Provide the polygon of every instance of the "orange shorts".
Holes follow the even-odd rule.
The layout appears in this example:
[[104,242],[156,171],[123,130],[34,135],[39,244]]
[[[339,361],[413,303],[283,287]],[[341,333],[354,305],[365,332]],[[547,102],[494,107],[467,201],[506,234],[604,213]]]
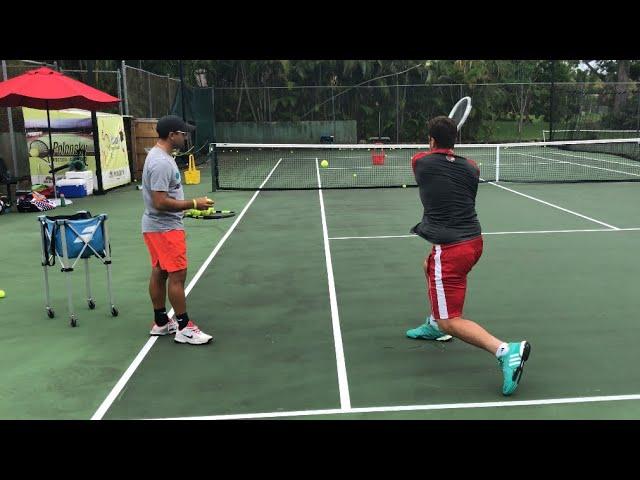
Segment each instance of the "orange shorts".
[[185,230],[171,230],[164,232],[144,232],[143,236],[151,257],[151,263],[154,268],[158,264],[161,269],[170,273],[186,269],[187,265]]

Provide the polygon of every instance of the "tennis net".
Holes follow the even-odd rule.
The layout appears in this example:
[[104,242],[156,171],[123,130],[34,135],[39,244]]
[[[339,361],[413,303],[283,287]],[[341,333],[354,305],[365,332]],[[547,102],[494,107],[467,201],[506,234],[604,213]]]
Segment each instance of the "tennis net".
[[[640,136],[640,130],[587,129],[575,129],[571,130],[554,130],[553,135],[553,141],[594,140],[617,139],[633,138]],[[551,141],[551,134],[550,130],[543,130],[543,141]]]
[[[416,182],[411,167],[411,157],[418,152],[428,150],[428,145],[388,145],[368,144],[346,145],[322,144],[239,144],[223,143],[210,145],[213,161],[214,184],[216,188],[249,190],[266,189],[369,188],[415,186]],[[456,154],[475,160],[479,164],[482,181],[535,182],[557,182],[640,181],[640,138],[586,141],[538,142],[499,144],[460,144],[455,147]],[[329,164],[322,167],[324,159]]]

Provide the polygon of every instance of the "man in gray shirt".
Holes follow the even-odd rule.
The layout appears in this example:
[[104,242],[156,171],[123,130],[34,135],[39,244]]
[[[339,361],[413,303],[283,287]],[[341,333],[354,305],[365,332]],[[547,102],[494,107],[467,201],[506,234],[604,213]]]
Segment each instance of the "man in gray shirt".
[[[150,334],[155,335],[175,334],[174,342],[198,345],[207,343],[213,338],[200,330],[189,318],[187,313],[184,287],[187,270],[186,244],[183,220],[183,211],[192,208],[205,210],[213,206],[213,200],[205,197],[185,201],[180,172],[171,151],[184,147],[187,136],[195,128],[185,123],[180,117],[169,115],[159,119],[156,127],[159,137],[157,144],[149,151],[145,161],[142,178],[142,189],[145,208],[142,218],[142,233],[151,257],[152,270],[149,286],[149,291],[154,310],[155,319]],[[167,294],[175,312],[177,321],[167,316],[165,304]]]

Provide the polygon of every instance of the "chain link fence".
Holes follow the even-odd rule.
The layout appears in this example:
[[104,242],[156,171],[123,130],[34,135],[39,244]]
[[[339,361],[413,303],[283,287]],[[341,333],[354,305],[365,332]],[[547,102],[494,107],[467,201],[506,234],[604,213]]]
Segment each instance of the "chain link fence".
[[255,122],[328,121],[357,120],[358,139],[365,142],[372,137],[388,137],[390,141],[401,143],[425,142],[427,121],[435,115],[447,115],[457,100],[465,96],[471,96],[474,108],[461,133],[461,142],[491,142],[543,140],[543,131],[550,129],[552,122],[554,130],[619,129],[640,131],[640,84],[636,82],[620,83],[523,83],[422,85],[400,84],[384,86],[286,87],[224,87],[215,89],[215,122]]
[[180,85],[180,81],[167,75],[165,76],[159,75],[137,68],[129,66],[123,63],[124,90],[123,95],[125,114],[138,118],[158,118],[170,113],[173,102]]

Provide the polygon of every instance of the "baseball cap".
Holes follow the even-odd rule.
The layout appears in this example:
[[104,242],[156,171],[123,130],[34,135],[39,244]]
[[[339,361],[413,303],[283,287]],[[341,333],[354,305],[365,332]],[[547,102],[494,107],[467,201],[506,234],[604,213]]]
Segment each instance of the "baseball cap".
[[159,119],[156,126],[156,130],[160,137],[166,137],[171,132],[191,132],[195,131],[195,127],[183,121],[183,119],[175,115],[167,115]]

